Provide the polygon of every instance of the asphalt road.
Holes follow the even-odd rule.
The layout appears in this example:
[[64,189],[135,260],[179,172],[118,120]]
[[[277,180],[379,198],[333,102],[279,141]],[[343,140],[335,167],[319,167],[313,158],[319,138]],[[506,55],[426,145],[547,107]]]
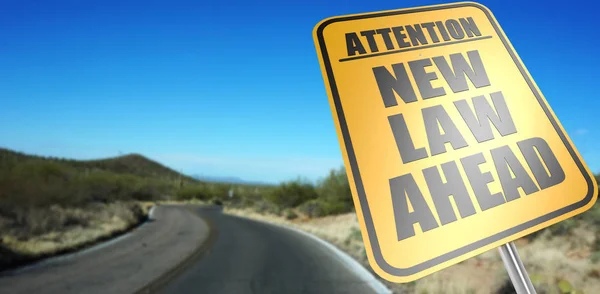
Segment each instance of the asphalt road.
[[149,221],[128,234],[78,253],[54,258],[16,271],[0,274],[0,293],[15,294],[26,293],[47,294],[108,294],[133,293],[158,278],[184,260],[206,241],[209,231],[205,222],[182,206],[161,206],[156,208]]
[[7,274],[0,275],[0,293],[59,293],[63,294],[80,293],[92,294],[99,293],[142,293],[271,294],[321,293],[334,294],[341,293],[364,294],[377,293],[382,285],[362,268],[354,265],[329,246],[320,241],[299,232],[273,225],[223,214],[220,207],[202,207],[160,206],[155,211],[152,221],[145,224],[126,236],[95,247],[87,251],[57,258]]
[[266,294],[326,293],[331,294],[343,293],[362,294],[376,293],[371,284],[375,282],[373,277],[359,276],[351,266],[347,265],[341,257],[332,250],[316,240],[294,231],[281,227],[224,214],[217,208],[199,208],[195,210],[201,217],[207,220],[216,236],[216,240],[208,252],[169,283],[160,293],[171,293]]

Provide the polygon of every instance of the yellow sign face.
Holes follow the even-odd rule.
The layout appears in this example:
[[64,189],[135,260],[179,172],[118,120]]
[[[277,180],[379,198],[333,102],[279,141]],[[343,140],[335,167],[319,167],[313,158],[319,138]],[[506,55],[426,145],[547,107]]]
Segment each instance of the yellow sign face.
[[593,205],[597,197],[597,185],[591,173],[489,10],[478,3],[464,2],[450,4],[336,17],[323,20],[314,28],[314,38],[363,236],[370,264],[381,277],[393,282],[409,282],[581,213]]

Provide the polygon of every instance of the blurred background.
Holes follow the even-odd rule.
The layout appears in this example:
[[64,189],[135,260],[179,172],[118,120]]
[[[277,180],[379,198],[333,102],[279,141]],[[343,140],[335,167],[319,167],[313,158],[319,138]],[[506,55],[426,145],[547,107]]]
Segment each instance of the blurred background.
[[[313,26],[328,16],[437,4],[445,1],[305,1],[296,3],[283,1],[232,1],[0,0],[0,219],[0,269],[11,269],[43,258],[85,247],[99,240],[126,232],[147,219],[150,207],[158,203],[211,203],[225,206],[229,213],[299,227],[331,242],[369,269],[312,37]],[[595,70],[600,64],[597,52],[596,11],[589,2],[541,3],[518,1],[487,1],[481,3],[490,8],[591,170],[597,175],[600,171],[598,120],[599,99],[595,96]],[[596,208],[516,242],[538,293],[600,293],[600,209]],[[397,293],[502,293],[511,287],[498,254],[492,251],[410,284],[386,285]]]

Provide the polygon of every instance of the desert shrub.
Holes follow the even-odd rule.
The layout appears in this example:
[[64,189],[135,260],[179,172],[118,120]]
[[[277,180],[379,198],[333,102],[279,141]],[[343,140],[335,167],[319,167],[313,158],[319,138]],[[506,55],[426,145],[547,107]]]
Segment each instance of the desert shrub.
[[241,197],[237,198],[234,198],[234,201],[240,205],[238,206],[245,207],[250,207],[254,205],[257,201],[251,197]]
[[157,181],[143,180],[137,185],[133,187],[131,198],[135,200],[143,201],[147,201],[160,200],[165,199],[166,195],[169,194],[176,189],[176,185],[174,183],[166,181]]
[[334,200],[332,201],[325,201],[324,203],[325,209],[325,213],[328,215],[333,215],[345,213],[352,211],[353,207],[351,202],[351,205],[344,201]]
[[308,217],[318,217],[323,215],[323,211],[321,203],[319,200],[314,199],[306,202],[302,204],[297,208],[300,212]]
[[323,216],[327,214],[325,202],[319,199],[314,199],[301,204],[298,208],[298,210],[302,213],[309,217],[313,218],[314,217],[319,217]]
[[255,212],[263,214],[269,214],[280,215],[282,211],[280,207],[272,203],[272,202],[262,200],[254,203],[254,205],[252,208]]
[[14,216],[12,226],[19,229],[19,232],[23,232],[20,237],[33,236],[75,225],[87,225],[87,220],[79,218],[74,215],[70,215],[64,214],[62,209],[59,207],[53,206],[47,209],[30,207],[28,208],[19,208],[14,211]]
[[562,221],[551,226],[547,228],[551,233],[553,235],[564,235],[569,234],[570,231],[579,225],[579,224],[578,220],[574,218],[570,218]]
[[318,196],[314,186],[310,182],[299,179],[296,180],[285,182],[270,191],[266,195],[266,199],[280,208],[293,208],[303,203],[317,198]]
[[128,181],[121,179],[116,175],[102,171],[95,171],[82,177],[79,185],[79,189],[77,192],[81,198],[94,202],[100,202],[107,203],[113,200],[126,198],[130,193],[125,189],[132,189],[128,185]]
[[248,186],[238,185],[234,185],[230,188],[233,190],[233,196],[229,199],[229,189],[227,192],[227,198],[226,203],[231,207],[246,208],[254,206],[255,203],[264,199],[262,195],[259,191],[255,191],[252,187]]
[[344,167],[331,170],[328,176],[319,182],[316,188],[318,195],[320,210],[316,210],[323,215],[337,214],[351,212],[354,207],[349,182]]
[[302,213],[309,217],[323,217],[323,216],[340,214],[348,212],[348,208],[346,203],[341,202],[337,201],[330,201],[319,199],[313,199],[315,200],[308,201],[298,206],[298,210]]
[[176,196],[177,200],[194,200],[192,199],[201,200],[208,200],[212,197],[211,196],[209,192],[204,185],[189,185],[182,187],[178,192]]
[[359,228],[352,228],[350,232],[344,241],[345,244],[347,245],[354,241],[358,241],[362,242],[362,234]]
[[94,202],[109,203],[124,200],[152,200],[157,199],[174,190],[175,186],[173,181],[166,181],[159,178],[145,178],[129,174],[121,174],[99,169],[78,169],[67,165],[60,161],[56,161],[36,159],[28,159],[16,164],[11,161],[0,161],[0,213],[8,213],[19,208],[42,207],[47,207],[51,205],[78,206]]
[[80,178],[79,191],[72,197],[79,198],[80,202],[100,202],[107,203],[115,201],[128,200],[138,200],[145,201],[161,199],[166,194],[175,189],[174,183],[169,181],[165,181],[158,179],[149,179],[127,174],[116,174],[100,170],[96,170],[88,173]]
[[360,230],[361,229],[356,228],[352,228],[350,233],[348,237],[349,239],[354,240],[362,241],[362,234]]
[[316,188],[320,199],[331,202],[336,202],[345,203],[349,208],[353,207],[353,201],[346,171],[344,167],[337,169],[331,169],[329,175],[320,181],[319,182]]
[[209,183],[211,184],[207,184],[207,191],[210,196],[215,199],[217,199],[220,201],[226,201],[228,198],[229,191],[230,189],[230,185],[226,184],[216,183]]
[[596,202],[589,210],[575,217],[577,219],[581,219],[589,223],[597,226],[600,225],[600,203]]
[[47,207],[19,207],[12,211],[12,216],[0,223],[0,230],[4,236],[9,235],[21,240],[25,240],[37,236],[53,232],[62,232],[73,227],[85,227],[97,225],[100,223],[111,223],[117,218],[129,225],[137,224],[145,218],[145,214],[141,207],[137,203],[131,202],[114,202],[109,204],[97,203],[91,203],[82,205],[78,207],[63,207],[59,205],[54,205]]
[[296,219],[298,216],[294,210],[288,208],[283,211],[283,215],[286,219],[291,220]]
[[22,163],[8,167],[4,166],[0,175],[0,206],[4,207],[21,206],[29,207],[34,206],[47,206],[53,203],[72,203],[77,201],[71,197],[72,189],[64,189],[67,187],[72,188],[71,184],[76,182],[76,172],[72,169],[53,162],[47,162],[36,160],[30,160]]
[[239,209],[252,207],[254,205],[255,201],[252,199],[247,198],[243,197],[236,197],[227,202],[227,206],[231,208],[237,208]]

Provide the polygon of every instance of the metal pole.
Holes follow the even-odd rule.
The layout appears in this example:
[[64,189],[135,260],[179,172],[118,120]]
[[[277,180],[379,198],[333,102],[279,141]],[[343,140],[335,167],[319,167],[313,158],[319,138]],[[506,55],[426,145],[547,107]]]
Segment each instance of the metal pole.
[[499,247],[499,249],[503,262],[508,273],[511,281],[515,289],[517,294],[537,294],[530,279],[525,269],[519,256],[515,245],[512,241]]

